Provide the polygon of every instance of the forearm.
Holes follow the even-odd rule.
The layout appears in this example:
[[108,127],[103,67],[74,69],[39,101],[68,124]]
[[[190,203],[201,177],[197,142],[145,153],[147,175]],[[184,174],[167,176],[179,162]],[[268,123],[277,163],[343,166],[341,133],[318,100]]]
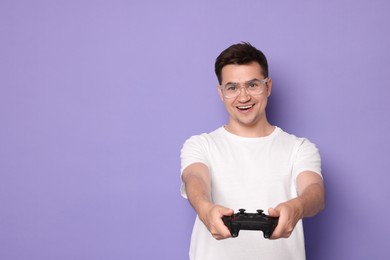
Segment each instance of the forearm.
[[319,183],[313,183],[308,186],[295,198],[287,202],[295,208],[298,215],[300,219],[307,217],[310,217],[315,215],[324,209],[325,205],[325,197],[323,184]]
[[212,200],[211,191],[211,182],[207,166],[199,163],[188,166],[184,171],[182,177],[184,184],[185,182],[187,196],[190,203],[198,215],[200,219],[205,225],[215,239],[224,239],[232,236],[226,226],[223,224],[222,217],[231,215],[235,212],[231,209],[226,208],[220,205],[215,205]]
[[210,183],[210,180],[207,167],[201,164],[195,164],[188,167],[183,173],[182,178],[186,188],[186,193],[189,201],[191,205],[199,216],[200,212],[201,214],[203,208],[212,203]]
[[303,210],[302,217],[310,217],[315,215],[324,209],[325,205],[325,195],[324,188],[323,184],[319,183],[315,183],[310,185],[296,198],[300,201]]
[[284,237],[285,238],[290,236],[296,224],[300,219],[313,216],[320,212],[325,206],[325,196],[324,187],[320,176],[312,173],[308,173],[301,176],[306,175],[307,178],[301,178],[298,185],[298,195],[297,197],[280,204],[275,208],[270,208],[269,210],[270,216],[279,217],[279,223],[272,236],[273,239]]
[[201,213],[203,208],[212,202],[209,184],[206,181],[201,178],[192,174],[187,176],[185,180],[186,191],[188,199],[191,205],[199,216],[200,212]]

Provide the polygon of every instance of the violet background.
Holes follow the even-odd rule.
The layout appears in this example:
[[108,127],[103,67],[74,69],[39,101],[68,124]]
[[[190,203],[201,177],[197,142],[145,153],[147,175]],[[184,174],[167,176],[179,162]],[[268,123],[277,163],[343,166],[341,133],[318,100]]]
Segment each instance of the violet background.
[[49,1],[1,0],[0,8],[0,260],[58,259],[187,259],[189,242],[194,216],[193,210],[179,194],[180,148],[190,135],[211,131],[227,122],[227,116],[217,94],[213,66],[216,56],[229,45],[242,41],[249,41],[267,54],[274,86],[268,109],[270,121],[287,131],[310,139],[320,148],[327,191],[327,209],[316,217],[305,221],[308,260],[388,259],[389,255],[389,154],[390,66],[389,1],[248,1],[152,1]]

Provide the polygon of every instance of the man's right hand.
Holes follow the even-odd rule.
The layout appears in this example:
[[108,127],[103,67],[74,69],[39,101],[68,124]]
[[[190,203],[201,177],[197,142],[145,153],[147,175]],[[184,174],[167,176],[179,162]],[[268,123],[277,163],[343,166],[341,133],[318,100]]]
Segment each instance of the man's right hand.
[[205,225],[208,229],[211,234],[215,239],[220,240],[232,237],[229,230],[225,225],[222,220],[222,216],[230,216],[234,214],[234,210],[221,206],[210,203],[206,203],[208,204],[203,206],[199,213],[199,218]]

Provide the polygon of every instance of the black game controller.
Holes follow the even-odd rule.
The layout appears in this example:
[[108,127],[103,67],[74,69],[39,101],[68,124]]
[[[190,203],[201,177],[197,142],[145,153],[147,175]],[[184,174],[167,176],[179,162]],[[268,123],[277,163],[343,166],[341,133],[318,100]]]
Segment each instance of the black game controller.
[[264,238],[270,238],[274,230],[278,223],[278,217],[272,217],[267,215],[263,213],[263,210],[257,210],[257,213],[245,213],[245,209],[239,209],[239,212],[231,216],[224,216],[222,219],[224,223],[230,231],[232,237],[237,237],[240,230],[259,230],[263,231]]

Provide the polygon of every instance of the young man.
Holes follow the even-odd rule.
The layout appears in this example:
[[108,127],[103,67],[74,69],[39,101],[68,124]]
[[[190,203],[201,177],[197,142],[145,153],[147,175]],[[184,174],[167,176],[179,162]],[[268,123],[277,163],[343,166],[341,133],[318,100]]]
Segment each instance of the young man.
[[[323,181],[321,174],[321,164],[319,152],[315,145],[304,138],[298,138],[269,123],[265,111],[272,88],[272,81],[268,74],[268,63],[263,53],[248,43],[241,43],[230,46],[216,58],[215,69],[219,84],[218,91],[221,99],[229,115],[228,124],[210,133],[193,136],[185,142],[181,152],[182,195],[188,199],[197,214],[191,239],[190,259],[195,260],[263,259],[282,260],[305,259],[304,236],[301,218],[317,215],[324,207],[325,199]],[[228,229],[222,221],[222,217],[231,215],[240,208],[244,208],[248,212],[254,212],[258,209],[268,210],[268,214],[279,218],[279,222],[270,239],[264,239],[260,231],[241,231],[237,238],[232,238]]]

